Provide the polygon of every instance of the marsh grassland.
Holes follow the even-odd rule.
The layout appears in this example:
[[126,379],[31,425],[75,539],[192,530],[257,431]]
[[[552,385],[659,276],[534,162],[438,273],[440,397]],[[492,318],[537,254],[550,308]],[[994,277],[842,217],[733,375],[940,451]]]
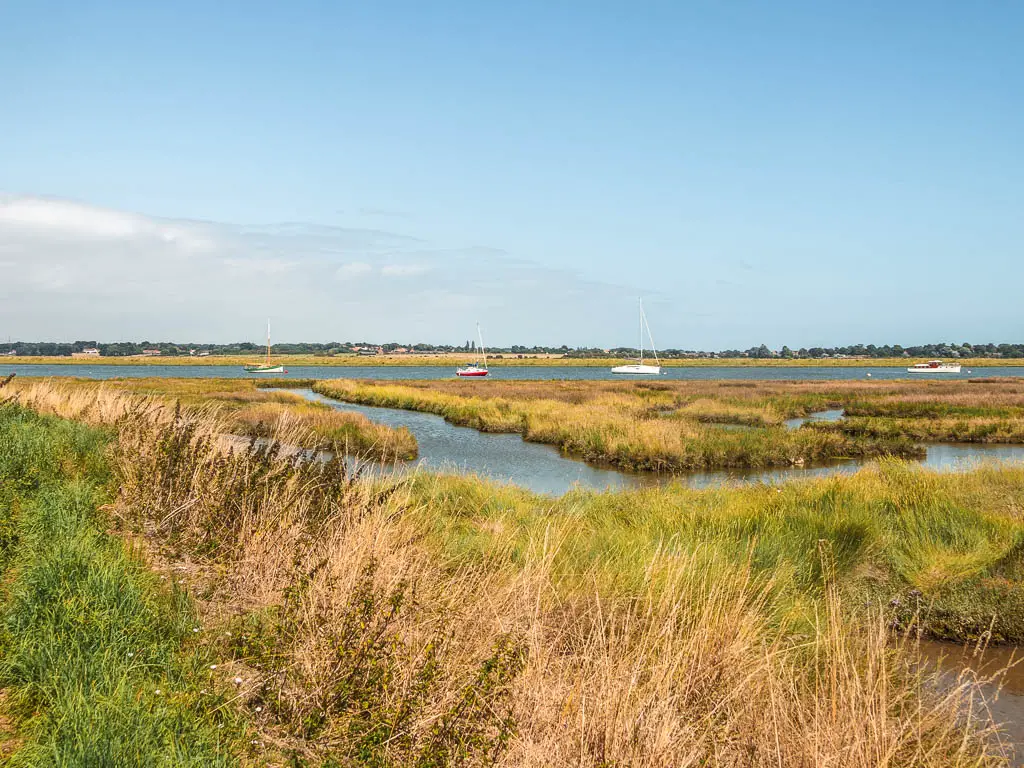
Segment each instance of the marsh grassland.
[[232,414],[103,387],[77,388],[35,383],[0,406],[0,570],[0,705],[14,733],[4,744],[8,764],[494,766],[998,766],[1008,753],[984,712],[985,691],[971,675],[941,686],[915,663],[914,638],[920,629],[952,637],[1021,638],[1020,583],[1024,470],[1005,467],[943,476],[888,459],[855,475],[789,485],[694,491],[679,487],[619,494],[575,492],[556,500],[462,476],[357,477],[342,463],[285,458],[274,439],[240,449],[223,441]]
[[[405,382],[323,380],[312,387],[325,396],[349,402],[432,412],[456,424],[493,432],[518,432],[527,440],[555,445],[571,455],[632,470],[670,472],[729,467],[760,468],[810,464],[839,458],[889,456],[913,457],[921,454],[920,442],[1024,442],[1024,381],[792,382],[738,381],[611,382],[595,381],[429,381]],[[848,417],[837,423],[810,423],[799,429],[787,429],[785,420],[828,409],[844,409]]]
[[[417,458],[416,440],[406,428],[394,429],[378,424],[359,414],[340,412],[320,404],[308,402],[294,393],[261,388],[256,385],[269,383],[243,379],[194,379],[146,378],[142,379],[115,379],[102,382],[78,379],[61,379],[59,385],[71,397],[93,398],[92,390],[98,388],[141,395],[167,403],[176,403],[201,410],[215,411],[229,433],[247,437],[265,438],[287,432],[295,433],[295,445],[314,450],[327,450],[378,461],[402,461]],[[13,390],[24,391],[31,398],[32,380],[16,379],[10,384]],[[286,386],[295,382],[283,381]]]

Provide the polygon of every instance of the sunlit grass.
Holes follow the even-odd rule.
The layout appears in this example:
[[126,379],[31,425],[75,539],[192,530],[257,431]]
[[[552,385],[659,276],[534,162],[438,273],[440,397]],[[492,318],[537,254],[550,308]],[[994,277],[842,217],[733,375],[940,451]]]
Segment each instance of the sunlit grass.
[[[96,388],[153,398],[165,403],[176,403],[203,409],[215,408],[226,432],[249,437],[265,437],[287,431],[298,446],[305,448],[334,450],[367,459],[387,461],[402,461],[417,458],[418,447],[412,434],[404,427],[394,428],[379,424],[360,414],[335,410],[324,404],[310,402],[294,392],[273,390],[258,386],[267,382],[242,379],[153,378],[149,379],[119,379],[100,381],[62,379],[59,386],[87,397]],[[15,380],[11,389],[32,395],[32,380]]]
[[[698,491],[679,486],[626,493],[573,492],[556,500],[468,477],[355,478],[340,464],[283,459],[272,445],[227,452],[214,440],[221,426],[205,411],[129,405],[124,394],[98,389],[75,391],[51,386],[34,392],[33,405],[101,424],[118,493],[113,513],[124,527],[204,587],[202,608],[224,638],[219,646],[242,676],[259,681],[230,702],[279,753],[263,762],[325,764],[522,766],[579,765],[996,766],[1002,752],[985,734],[986,721],[963,717],[982,694],[968,678],[941,690],[915,666],[906,628],[920,618],[925,627],[969,633],[993,612],[997,631],[1018,631],[1019,515],[1024,496],[1024,470],[1003,467],[943,476],[890,460],[846,478]],[[77,466],[76,454],[65,452],[60,465]]]
[[[486,382],[459,388],[460,382],[418,382],[401,384],[330,379],[313,385],[318,393],[347,402],[436,413],[455,424],[490,432],[519,432],[526,440],[556,445],[571,455],[632,470],[671,472],[718,467],[756,468],[801,465],[838,458],[889,454],[916,455],[919,451],[907,440],[897,436],[882,440],[867,436],[851,437],[840,431],[789,430],[779,425],[783,417],[807,408],[774,405],[769,402],[735,402],[736,398],[711,400],[699,390],[694,394],[681,387],[612,384],[603,382]],[[718,428],[715,423],[764,426],[746,431],[731,431]]]

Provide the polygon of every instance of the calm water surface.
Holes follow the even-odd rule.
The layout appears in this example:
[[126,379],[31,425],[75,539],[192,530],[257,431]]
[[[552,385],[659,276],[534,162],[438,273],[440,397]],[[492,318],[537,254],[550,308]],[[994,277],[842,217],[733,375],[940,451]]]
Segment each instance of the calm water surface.
[[1010,743],[1013,754],[1010,765],[1024,767],[1024,664],[1021,649],[1015,646],[993,646],[979,653],[973,645],[966,646],[922,640],[919,653],[930,669],[940,672],[940,684],[955,685],[960,675],[967,671],[981,679],[994,678],[984,685],[985,705],[994,723],[1001,725],[1005,737]]
[[[496,380],[620,380],[631,381],[684,380],[806,380],[811,381],[844,380],[859,380],[869,378],[887,380],[911,378],[904,368],[878,367],[764,367],[744,368],[723,366],[669,368],[659,377],[619,375],[610,374],[610,368],[598,367],[544,366],[492,367],[490,378]],[[161,377],[202,378],[262,378],[244,371],[240,366],[144,365],[35,365],[31,364],[5,365],[0,362],[0,377],[13,372],[23,376],[79,377],[95,379]],[[454,368],[430,366],[297,366],[289,368],[289,377],[322,379],[341,378],[405,380],[454,378]],[[917,375],[914,380],[965,380],[973,376],[1003,376],[1024,377],[1024,367],[987,367],[976,369],[974,373]]]

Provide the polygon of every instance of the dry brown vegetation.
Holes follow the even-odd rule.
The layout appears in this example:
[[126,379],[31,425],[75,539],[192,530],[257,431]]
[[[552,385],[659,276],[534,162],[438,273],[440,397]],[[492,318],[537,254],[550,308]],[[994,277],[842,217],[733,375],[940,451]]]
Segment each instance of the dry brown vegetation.
[[[100,382],[76,379],[62,379],[58,386],[66,400],[74,401],[80,391],[88,401],[92,390],[100,388],[152,398],[164,403],[178,403],[218,414],[226,433],[263,438],[288,431],[295,446],[315,450],[333,450],[349,455],[380,461],[410,460],[417,456],[418,449],[415,439],[407,429],[378,424],[360,414],[335,410],[321,404],[309,402],[295,393],[259,388],[254,381],[242,379],[153,379],[116,379]],[[12,389],[25,391],[33,398],[33,380],[14,380]],[[52,387],[47,385],[38,392],[51,391]]]
[[893,643],[882,611],[853,612],[841,603],[827,546],[812,554],[823,564],[818,620],[797,632],[776,605],[773,579],[718,561],[712,550],[683,555],[666,546],[638,564],[644,578],[629,588],[608,589],[597,557],[593,571],[568,578],[555,566],[565,541],[545,529],[503,554],[499,546],[484,558],[452,558],[431,546],[430,509],[420,507],[413,480],[355,479],[341,463],[304,463],[280,459],[273,445],[228,453],[216,441],[223,427],[214,414],[141,402],[105,388],[68,390],[40,384],[21,396],[32,407],[113,427],[113,458],[119,490],[116,517],[123,529],[145,539],[167,569],[199,589],[209,637],[224,658],[217,675],[240,679],[234,704],[248,714],[259,734],[258,762],[296,758],[376,765],[625,766],[984,766],[1001,764],[1002,749],[988,730],[980,689],[970,678],[940,691],[915,667],[903,642]]

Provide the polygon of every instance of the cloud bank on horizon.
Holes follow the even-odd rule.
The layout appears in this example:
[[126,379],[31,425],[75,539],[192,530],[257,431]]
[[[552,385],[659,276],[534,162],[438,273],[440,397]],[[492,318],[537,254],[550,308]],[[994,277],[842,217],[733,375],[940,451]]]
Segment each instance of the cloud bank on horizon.
[[202,221],[174,220],[99,207],[63,199],[10,195],[0,197],[0,280],[5,298],[0,304],[0,337],[22,340],[159,340],[223,342],[260,338],[266,317],[274,317],[275,338],[280,341],[357,340],[458,343],[473,335],[474,324],[479,319],[492,343],[597,344],[606,332],[617,336],[628,316],[615,316],[609,327],[607,313],[594,314],[593,306],[619,306],[627,313],[636,290],[590,280],[578,274],[516,259],[498,248],[443,246],[396,232],[295,223],[256,227]]

